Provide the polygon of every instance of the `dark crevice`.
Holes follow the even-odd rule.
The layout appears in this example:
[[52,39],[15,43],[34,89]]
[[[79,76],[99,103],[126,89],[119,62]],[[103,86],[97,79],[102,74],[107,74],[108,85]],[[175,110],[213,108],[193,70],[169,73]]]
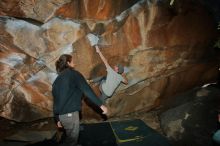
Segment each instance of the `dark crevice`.
[[37,26],[40,26],[44,24],[44,23],[34,19],[30,18],[25,18],[17,17],[13,17],[19,20],[22,20]]

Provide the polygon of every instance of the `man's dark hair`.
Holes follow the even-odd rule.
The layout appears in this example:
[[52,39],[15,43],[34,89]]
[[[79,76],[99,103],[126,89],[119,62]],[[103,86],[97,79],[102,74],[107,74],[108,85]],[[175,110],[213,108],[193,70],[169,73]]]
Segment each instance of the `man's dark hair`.
[[67,68],[69,68],[69,66],[67,62],[69,62],[69,64],[72,60],[72,56],[68,54],[64,54],[60,56],[58,60],[57,60],[55,64],[57,73],[59,74],[60,73]]

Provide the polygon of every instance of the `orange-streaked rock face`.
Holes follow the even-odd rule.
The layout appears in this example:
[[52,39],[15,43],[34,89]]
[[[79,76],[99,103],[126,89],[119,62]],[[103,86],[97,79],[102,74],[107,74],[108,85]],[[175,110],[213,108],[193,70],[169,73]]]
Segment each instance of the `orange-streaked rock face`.
[[[114,1],[100,0],[85,0],[81,1],[61,0],[53,0],[49,1],[37,0],[28,0],[18,1],[14,0],[9,2],[3,1],[0,2],[0,15],[9,17],[0,17],[0,92],[0,116],[18,121],[29,121],[52,116],[53,98],[51,94],[51,85],[57,76],[54,65],[57,58],[64,53],[68,53],[72,55],[76,64],[76,69],[80,71],[86,78],[90,78],[106,74],[105,68],[103,63],[88,39],[88,34],[92,33],[100,35],[100,47],[103,54],[107,59],[111,66],[120,63],[125,66],[126,74],[129,81],[128,85],[120,85],[113,96],[106,102],[111,110],[111,116],[127,114],[135,111],[150,110],[156,107],[160,106],[174,95],[196,86],[212,81],[217,79],[219,63],[217,59],[219,56],[214,51],[211,45],[216,36],[216,30],[212,18],[205,9],[200,5],[194,5],[190,6],[189,0],[185,3],[181,1],[177,1],[172,7],[165,3],[151,3],[146,0],[138,1],[112,0]],[[101,120],[100,112],[94,112],[89,106],[88,101],[84,101],[82,110],[83,114],[83,119],[90,120],[92,119]],[[97,86],[91,85],[98,95]],[[16,10],[10,11],[15,4]],[[18,18],[30,18],[34,20],[26,19],[22,20]],[[98,107],[94,107],[96,111]]]
[[70,3],[66,4],[58,9],[56,13],[56,16],[60,16],[75,19],[80,19],[85,20],[83,19],[102,20],[107,20],[113,18],[118,15],[119,15],[124,11],[129,8],[137,2],[139,1],[137,0],[110,0],[82,0],[84,1],[79,0],[75,0]]
[[112,18],[129,8],[139,0],[83,0],[12,0],[8,1],[4,0],[0,2],[0,15],[3,16],[7,16],[23,18],[28,18],[41,22],[46,22],[50,20],[52,18],[57,16],[60,17],[75,19],[80,20],[88,19],[99,20],[107,20]]

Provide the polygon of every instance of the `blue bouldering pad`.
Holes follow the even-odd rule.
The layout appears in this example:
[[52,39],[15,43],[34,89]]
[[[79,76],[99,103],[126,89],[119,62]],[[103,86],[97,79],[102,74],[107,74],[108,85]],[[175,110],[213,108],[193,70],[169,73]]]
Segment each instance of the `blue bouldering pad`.
[[111,126],[109,122],[102,122],[104,123],[86,124],[81,124],[81,129],[79,137],[79,143],[83,146],[117,146],[116,140],[112,130]]
[[157,132],[145,124],[142,120],[138,119],[133,120],[119,121],[114,122],[110,122],[111,126],[115,136],[118,146],[170,146],[169,142],[168,141],[165,137],[161,135]]
[[82,146],[97,146],[95,145],[102,146],[170,146],[169,141],[163,136],[145,124],[142,120],[138,119],[137,119],[132,120],[116,121],[91,124],[82,124],[83,129],[80,133],[80,141],[79,141]]

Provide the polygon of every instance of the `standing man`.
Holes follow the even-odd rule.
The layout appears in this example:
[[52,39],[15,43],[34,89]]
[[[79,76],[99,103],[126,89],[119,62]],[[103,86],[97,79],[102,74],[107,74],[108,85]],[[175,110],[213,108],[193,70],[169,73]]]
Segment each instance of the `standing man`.
[[95,104],[101,108],[103,112],[103,114],[107,114],[107,108],[103,104],[97,97],[91,88],[86,81],[82,74],[74,69],[75,65],[72,59],[72,55],[64,54],[60,56],[60,57],[56,62],[55,64],[58,75],[52,86],[52,94],[54,98],[53,112],[54,112],[56,123],[59,128],[63,127],[64,128],[66,133],[66,137],[63,144],[67,146],[76,146],[77,144],[79,133],[79,128],[80,124],[79,119],[79,112],[81,109],[81,102],[83,94],[87,97]]

